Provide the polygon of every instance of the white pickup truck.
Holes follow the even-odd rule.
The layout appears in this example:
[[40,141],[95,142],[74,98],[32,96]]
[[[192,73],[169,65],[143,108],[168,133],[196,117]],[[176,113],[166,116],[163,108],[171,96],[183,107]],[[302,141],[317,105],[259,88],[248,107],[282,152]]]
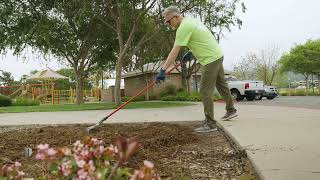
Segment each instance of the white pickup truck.
[[264,89],[264,85],[262,81],[246,80],[242,80],[244,81],[237,80],[237,78],[228,74],[226,74],[225,77],[228,83],[231,94],[235,100],[243,100],[245,97],[248,101],[252,101],[257,97],[259,97],[263,95],[265,90]]

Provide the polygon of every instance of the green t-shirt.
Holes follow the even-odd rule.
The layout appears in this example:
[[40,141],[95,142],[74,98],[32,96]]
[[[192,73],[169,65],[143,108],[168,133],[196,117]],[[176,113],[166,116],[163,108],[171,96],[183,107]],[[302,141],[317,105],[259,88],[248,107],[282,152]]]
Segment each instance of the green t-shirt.
[[212,33],[210,31],[201,21],[194,18],[186,17],[184,17],[181,23],[176,32],[176,35],[175,44],[181,46],[187,46],[191,51],[196,58],[197,58],[201,65],[206,65],[217,60],[223,56],[223,53],[216,40]]

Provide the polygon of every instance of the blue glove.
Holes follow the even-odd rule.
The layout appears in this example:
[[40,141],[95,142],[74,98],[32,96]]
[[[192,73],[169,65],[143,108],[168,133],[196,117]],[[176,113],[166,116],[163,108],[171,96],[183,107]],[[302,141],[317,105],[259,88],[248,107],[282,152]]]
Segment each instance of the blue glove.
[[164,70],[161,68],[159,73],[156,77],[156,84],[161,84],[161,81],[165,81],[165,74],[166,70]]
[[184,55],[182,59],[183,63],[187,63],[185,62],[190,61],[192,60],[192,55],[191,51],[189,51],[185,54]]

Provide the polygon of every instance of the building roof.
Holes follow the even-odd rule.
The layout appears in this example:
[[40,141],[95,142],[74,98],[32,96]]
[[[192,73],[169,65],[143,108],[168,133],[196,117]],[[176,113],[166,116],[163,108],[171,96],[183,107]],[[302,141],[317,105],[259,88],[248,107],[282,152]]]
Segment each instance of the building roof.
[[61,79],[68,79],[68,77],[66,77],[56,72],[48,67],[47,68],[46,70],[40,71],[30,76],[28,79],[42,80],[46,80]]

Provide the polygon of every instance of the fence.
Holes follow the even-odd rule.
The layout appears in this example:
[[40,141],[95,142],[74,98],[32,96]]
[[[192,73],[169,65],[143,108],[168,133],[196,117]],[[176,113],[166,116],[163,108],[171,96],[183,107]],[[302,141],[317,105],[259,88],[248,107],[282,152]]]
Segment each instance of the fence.
[[[2,94],[10,97],[11,98],[23,97],[26,98],[38,99],[42,104],[49,103],[55,104],[64,103],[74,103],[76,99],[76,90],[71,88],[72,89],[66,90],[59,90],[54,88],[54,84],[50,84],[32,84],[12,86],[0,86],[0,94]],[[92,88],[94,89],[87,90],[83,90],[83,95],[85,103],[86,102],[99,102],[101,99],[101,89],[97,88]]]

